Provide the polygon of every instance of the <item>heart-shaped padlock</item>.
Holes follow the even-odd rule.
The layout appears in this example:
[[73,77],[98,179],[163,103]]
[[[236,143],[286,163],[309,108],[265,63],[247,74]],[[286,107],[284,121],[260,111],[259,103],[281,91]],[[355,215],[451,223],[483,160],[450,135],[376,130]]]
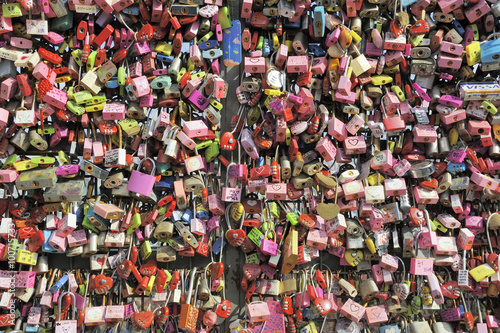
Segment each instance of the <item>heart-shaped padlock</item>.
[[135,39],[139,42],[145,42],[150,40],[153,38],[153,34],[154,32],[153,27],[149,24],[145,24],[140,30],[139,32],[135,34]]
[[155,310],[155,320],[158,325],[161,326],[165,325],[166,321],[167,322],[169,315],[169,308],[165,306],[161,307],[160,307]]
[[204,313],[203,318],[203,324],[210,327],[215,325],[217,320],[217,314],[211,310],[208,310]]
[[260,265],[247,263],[243,267],[243,275],[250,281],[252,281],[258,278],[258,276],[262,273],[262,269]]
[[8,207],[10,213],[16,217],[22,217],[23,215],[26,211],[28,207],[28,202],[24,199],[18,199],[9,202]]
[[126,260],[118,264],[117,269],[117,273],[120,277],[124,279],[128,279],[132,271],[133,264],[130,260]]
[[231,151],[235,149],[236,148],[237,140],[234,138],[233,133],[229,132],[225,132],[222,136],[220,140],[220,148],[223,150],[229,150]]
[[221,262],[214,262],[210,264],[208,268],[209,270],[209,274],[213,281],[214,280],[218,280],[222,275],[224,271],[224,264]]
[[421,187],[427,190],[436,190],[439,184],[437,180],[438,179],[433,178],[432,179],[421,181],[419,184]]
[[358,249],[350,249],[345,252],[344,258],[351,266],[355,266],[357,265],[363,260],[364,256],[363,251]]
[[333,306],[330,300],[317,297],[314,302],[314,306],[317,311],[323,316],[330,312]]
[[331,220],[335,218],[340,212],[340,208],[337,204],[333,203],[328,204],[322,202],[321,204],[320,202],[316,208],[317,212],[323,219],[327,220]]
[[487,261],[490,266],[497,272],[499,271],[499,266],[498,262],[499,257],[498,254],[494,253],[492,253],[488,255]]
[[135,312],[131,317],[130,316],[133,327],[138,330],[143,330],[149,328],[153,322],[154,318],[154,316],[153,312],[149,311],[144,311],[146,312]]
[[110,277],[106,276],[102,274],[100,274],[95,277],[95,292],[98,294],[103,294],[108,292],[113,286],[113,279]]
[[150,260],[141,266],[139,271],[141,275],[145,276],[149,276],[149,277],[156,274],[157,270],[157,263],[154,259]]
[[393,289],[397,297],[401,300],[405,300],[408,296],[410,290],[409,289],[408,285],[404,283],[397,283],[393,285]]
[[230,314],[232,309],[231,302],[228,300],[223,300],[219,305],[218,303],[216,310],[216,314],[220,317],[224,318],[228,318]]
[[456,281],[451,281],[441,286],[441,290],[444,296],[453,299],[458,299],[460,296],[460,289],[458,286],[458,282]]
[[230,244],[236,247],[237,247],[241,246],[245,239],[246,235],[245,231],[241,229],[231,229],[226,232],[226,237]]

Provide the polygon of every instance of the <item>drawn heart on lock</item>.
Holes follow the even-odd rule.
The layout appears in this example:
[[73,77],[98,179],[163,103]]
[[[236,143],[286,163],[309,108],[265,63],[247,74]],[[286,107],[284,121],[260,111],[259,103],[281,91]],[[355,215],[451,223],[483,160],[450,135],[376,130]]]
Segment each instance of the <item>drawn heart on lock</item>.
[[421,181],[419,184],[421,187],[427,190],[433,190],[437,189],[438,185],[438,183],[437,179],[433,178],[429,180],[427,180]]
[[156,274],[157,270],[157,264],[155,260],[149,260],[149,261],[142,265],[139,270],[141,275],[150,277],[151,276]]
[[254,169],[256,174],[259,175],[264,174],[262,173],[266,170],[266,166],[258,166],[260,167],[255,167]]
[[218,303],[216,310],[216,314],[220,317],[224,318],[228,318],[232,310],[231,303],[229,300],[223,300],[219,305]]
[[248,263],[243,266],[243,275],[250,281],[252,281],[256,279],[262,272],[262,268],[257,264],[250,264]]
[[356,312],[360,311],[361,307],[359,304],[353,302],[348,306],[350,307],[350,311],[352,312]]
[[14,325],[15,323],[15,317],[10,315],[11,314],[6,314],[4,315],[0,315],[0,327],[4,327]]
[[105,257],[98,257],[96,260],[97,263],[101,266],[103,266],[105,262],[106,258],[105,260]]
[[231,229],[226,232],[226,237],[229,243],[234,246],[238,247],[242,245],[245,239],[246,235],[245,231],[241,229]]
[[387,329],[383,332],[386,333],[396,333],[395,328],[393,327],[388,329]]
[[403,283],[397,283],[395,284],[394,284],[393,288],[396,295],[400,300],[405,300],[408,296],[409,292],[409,288],[407,284]]
[[219,279],[222,275],[224,271],[224,264],[221,262],[214,262],[209,265],[209,274],[212,279],[215,280]]
[[314,302],[314,305],[316,309],[320,314],[324,316],[325,315],[331,310],[333,306],[330,300],[317,297]]
[[274,184],[271,186],[272,190],[277,191],[281,190],[282,186],[278,184]]
[[349,144],[353,146],[357,146],[358,142],[359,144],[359,139],[349,139],[347,140]]
[[140,329],[138,330],[149,328],[154,320],[154,316],[153,312],[149,311],[145,311],[147,312],[137,312],[133,314],[132,313],[131,320],[133,325],[135,329]]
[[327,220],[331,220],[335,218],[340,212],[340,208],[337,204],[333,203],[328,204],[326,203],[319,203],[316,208],[317,212],[323,219]]
[[96,293],[101,294],[107,293],[112,287],[113,285],[113,279],[110,277],[106,276],[102,274],[100,274],[95,277],[95,289]]

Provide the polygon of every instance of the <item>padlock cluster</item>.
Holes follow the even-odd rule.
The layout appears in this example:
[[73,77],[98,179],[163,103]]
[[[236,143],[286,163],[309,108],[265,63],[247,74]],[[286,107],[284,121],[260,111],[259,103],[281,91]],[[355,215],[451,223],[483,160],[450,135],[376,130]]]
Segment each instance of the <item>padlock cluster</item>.
[[[497,109],[500,104],[500,24],[500,2],[481,0],[344,0],[265,0],[224,1],[220,0],[139,1],[125,0],[21,0],[3,4],[0,22],[0,142],[2,198],[0,202],[0,256],[4,261],[0,277],[1,300],[0,328],[11,326],[14,332],[87,332],[96,329],[203,333],[217,330],[223,324],[226,332],[340,332],[378,331],[382,333],[478,331],[498,330],[500,273],[499,269],[500,123]],[[88,258],[90,269],[48,267],[60,256]],[[240,266],[224,257],[226,241],[246,259]],[[226,288],[227,266],[241,281],[237,290]],[[240,293],[247,302],[231,313]],[[167,270],[168,262],[186,267]]]
[[[246,254],[241,287],[248,302],[244,322],[231,322],[233,332],[358,332],[362,330],[386,333],[407,330],[418,332],[488,331],[498,329],[498,289],[500,281],[498,256],[500,219],[497,203],[500,193],[498,176],[500,125],[497,109],[500,104],[500,40],[498,35],[500,4],[483,1],[428,0],[374,1],[253,1],[242,2],[241,17],[246,20],[241,36],[243,73],[236,91],[240,107],[231,120],[231,129],[221,136],[220,147],[238,158],[219,158],[226,167],[227,180],[221,191],[222,201],[231,202],[227,240]],[[246,213],[240,218],[237,210]]]
[[[235,52],[234,43],[241,22],[229,18],[229,8],[220,1],[135,1],[129,0],[39,1],[23,0],[3,4],[0,19],[0,117],[1,197],[0,249],[2,284],[0,328],[12,327],[12,332],[42,332],[71,333],[108,329],[130,331],[160,330],[166,332],[220,326],[231,313],[232,305],[225,295],[224,263],[213,258],[216,254],[222,258],[223,240],[218,218],[225,213],[224,203],[209,211],[210,189],[216,189],[220,175],[218,157],[223,106],[229,87],[221,75],[225,67],[237,65],[241,53]],[[58,262],[61,255],[86,258],[91,269],[73,270]],[[203,259],[196,269],[184,262],[178,270],[166,269],[166,263],[196,256]]]

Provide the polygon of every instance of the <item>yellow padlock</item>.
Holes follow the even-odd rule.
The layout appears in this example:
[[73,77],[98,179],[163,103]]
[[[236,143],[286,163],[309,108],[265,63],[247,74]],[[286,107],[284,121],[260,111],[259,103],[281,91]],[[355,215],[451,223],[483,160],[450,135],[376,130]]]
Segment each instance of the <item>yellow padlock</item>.
[[151,293],[155,284],[156,275],[155,277],[155,275],[151,275],[153,276],[150,276],[147,287],[145,291],[145,295],[147,296],[150,296]]
[[16,260],[17,263],[33,266],[35,266],[37,262],[36,254],[28,250],[19,249]]
[[38,165],[38,164],[33,162],[30,160],[25,160],[21,161],[16,161],[14,164],[14,168],[18,171],[23,171],[32,169],[37,167]]
[[487,264],[482,264],[470,270],[469,273],[474,279],[477,283],[485,279],[494,275],[495,271],[492,267]]

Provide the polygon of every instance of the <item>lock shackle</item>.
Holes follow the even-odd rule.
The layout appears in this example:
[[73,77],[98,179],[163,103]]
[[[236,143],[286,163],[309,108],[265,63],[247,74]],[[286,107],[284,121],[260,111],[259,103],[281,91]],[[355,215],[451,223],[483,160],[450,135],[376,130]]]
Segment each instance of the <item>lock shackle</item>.
[[151,158],[149,157],[147,157],[143,159],[139,162],[138,168],[137,166],[137,170],[138,172],[141,168],[142,164],[145,160],[149,160],[153,165],[153,168],[151,172],[151,175],[154,176],[156,169],[156,165],[155,161]]
[[76,320],[76,298],[74,293],[67,291],[68,292],[64,292],[59,296],[58,305],[58,309],[57,320],[60,321],[61,319],[62,300],[66,294],[69,294],[72,299],[72,319],[75,320]]

